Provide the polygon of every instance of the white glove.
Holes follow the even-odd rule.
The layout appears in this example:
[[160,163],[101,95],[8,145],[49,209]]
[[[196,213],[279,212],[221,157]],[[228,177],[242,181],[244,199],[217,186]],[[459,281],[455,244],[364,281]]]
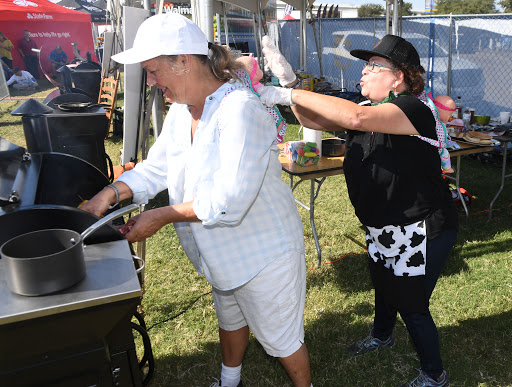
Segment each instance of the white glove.
[[262,50],[265,57],[267,61],[268,66],[272,72],[279,80],[281,85],[285,86],[295,81],[296,79],[296,75],[293,71],[291,66],[285,58],[272,42],[270,38],[266,34],[262,39]]
[[289,106],[293,105],[292,102],[292,89],[272,86],[263,86],[258,89],[258,93],[260,94],[260,101],[265,105],[271,107],[277,104],[282,105]]

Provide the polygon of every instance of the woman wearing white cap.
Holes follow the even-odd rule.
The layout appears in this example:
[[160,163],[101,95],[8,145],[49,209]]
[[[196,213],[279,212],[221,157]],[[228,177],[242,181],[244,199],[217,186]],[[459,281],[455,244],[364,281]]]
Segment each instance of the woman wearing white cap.
[[139,241],[151,236],[166,224],[173,223],[184,250],[195,267],[211,284],[218,320],[223,363],[220,379],[213,386],[232,387],[241,386],[241,363],[249,338],[249,328],[269,355],[279,358],[295,386],[309,387],[311,383],[308,352],[304,343],[305,263],[302,225],[291,190],[282,180],[276,140],[276,125],[256,95],[252,94],[237,78],[238,67],[224,48],[210,44],[197,26],[181,15],[171,13],[150,17],[139,28],[132,48],[112,57],[120,63],[141,63],[147,73],[148,85],[157,85],[172,104],[166,117],[163,130],[145,160],[130,171],[124,172],[116,182],[101,191],[81,208],[98,215],[104,213],[110,205],[130,197],[137,203],[145,203],[163,190],[168,189],[170,205],[148,211],[130,219],[124,229],[128,241]]

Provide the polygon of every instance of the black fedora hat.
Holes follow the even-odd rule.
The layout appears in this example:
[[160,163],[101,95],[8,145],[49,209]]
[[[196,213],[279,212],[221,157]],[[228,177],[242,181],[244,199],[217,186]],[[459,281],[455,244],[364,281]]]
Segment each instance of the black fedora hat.
[[421,68],[420,59],[416,50],[412,44],[401,37],[389,34],[383,37],[372,50],[351,50],[350,53],[353,56],[367,61],[371,56],[377,56],[385,58],[398,64],[400,64],[417,69]]

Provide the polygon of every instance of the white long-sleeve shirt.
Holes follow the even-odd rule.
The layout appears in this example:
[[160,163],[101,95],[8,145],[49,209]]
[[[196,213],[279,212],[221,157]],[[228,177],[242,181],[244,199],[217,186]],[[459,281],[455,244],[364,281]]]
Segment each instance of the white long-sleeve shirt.
[[12,75],[10,79],[6,82],[7,86],[9,86],[14,83],[18,83],[22,85],[29,85],[34,84],[38,85],[35,79],[29,72],[22,70],[21,71],[21,75],[19,76],[15,74]]
[[[222,290],[228,290],[245,284],[276,258],[289,251],[304,251],[303,228],[291,189],[281,180],[281,167],[278,157],[275,123],[256,96],[239,84],[226,83],[206,99],[203,113],[192,142],[191,135],[191,117],[187,105],[173,104],[167,114],[162,132],[149,152],[147,160],[137,164],[135,168],[122,174],[118,180],[127,184],[133,192],[135,203],[145,203],[164,189],[168,189],[170,204],[193,201],[193,209],[201,222],[174,223],[177,234],[188,257],[198,271],[215,287]],[[227,95],[228,90],[237,88]]]

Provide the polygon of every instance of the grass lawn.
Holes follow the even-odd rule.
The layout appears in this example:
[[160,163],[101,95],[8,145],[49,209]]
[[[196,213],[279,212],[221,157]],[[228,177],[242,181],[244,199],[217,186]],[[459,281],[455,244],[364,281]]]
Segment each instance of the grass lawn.
[[[453,386],[512,386],[512,232],[511,227],[512,181],[507,182],[504,190],[494,206],[493,220],[487,221],[489,204],[499,186],[500,167],[463,156],[462,163],[461,186],[467,189],[475,198],[469,209],[471,214],[468,226],[461,210],[461,225],[457,243],[439,281],[431,301],[431,311],[439,329],[442,355]],[[348,199],[344,175],[326,178],[316,202],[316,224],[323,256],[323,266],[315,268],[317,257],[307,211],[299,207],[304,226],[307,267],[307,293],[305,317],[306,341],[310,354],[314,386],[395,386],[417,375],[418,360],[404,324],[399,320],[395,330],[397,344],[394,348],[351,359],[345,352],[346,346],[370,332],[373,316],[373,294],[364,252],[364,234]],[[147,241],[145,288],[142,307],[152,344],[156,365],[152,386],[208,386],[220,373],[221,357],[215,313],[208,283],[197,275],[184,254],[172,226],[168,225]],[[261,346],[251,337],[244,361],[242,375],[244,386],[292,386],[278,360],[266,355]],[[9,115],[24,100],[5,100],[0,103],[0,136],[18,145],[25,146],[21,118]],[[121,139],[108,138],[104,143],[112,160],[118,160]],[[309,197],[309,183],[298,186],[295,196],[306,203]],[[285,140],[296,140],[299,127],[291,120]],[[149,207],[166,205],[165,193],[152,200]],[[31,96],[45,97],[52,88],[41,81],[41,91]]]

